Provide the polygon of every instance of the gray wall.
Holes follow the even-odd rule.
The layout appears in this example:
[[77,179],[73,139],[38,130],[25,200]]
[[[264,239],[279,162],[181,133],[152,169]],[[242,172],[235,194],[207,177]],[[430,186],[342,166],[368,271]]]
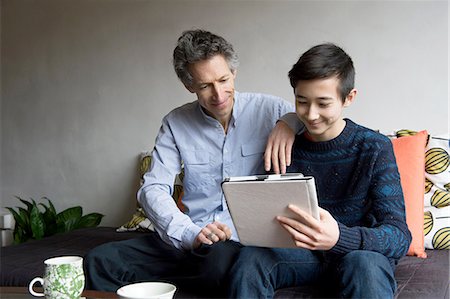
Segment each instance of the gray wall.
[[174,107],[195,99],[178,81],[171,67],[171,54],[177,38],[183,30],[195,27],[205,28],[222,35],[233,43],[241,58],[236,85],[238,90],[265,92],[282,96],[293,103],[292,93],[286,74],[299,55],[313,45],[327,41],[338,43],[353,57],[357,71],[358,99],[345,115],[368,127],[389,131],[402,128],[427,129],[434,134],[445,133],[448,129],[448,3],[444,1],[191,1],[89,0],[3,0],[1,16],[1,85],[1,206],[16,205],[14,195],[37,198],[48,196],[59,210],[77,204],[82,205],[85,212],[97,211],[106,214],[103,225],[121,224],[134,209],[137,184],[137,158],[140,151],[152,149],[162,117]]

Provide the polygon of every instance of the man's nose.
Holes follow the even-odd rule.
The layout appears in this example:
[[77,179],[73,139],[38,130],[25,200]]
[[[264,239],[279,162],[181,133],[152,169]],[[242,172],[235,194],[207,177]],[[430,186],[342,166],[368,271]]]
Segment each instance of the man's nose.
[[216,99],[220,99],[221,97],[222,90],[220,85],[218,83],[214,83],[213,86],[212,90],[213,94],[213,97]]

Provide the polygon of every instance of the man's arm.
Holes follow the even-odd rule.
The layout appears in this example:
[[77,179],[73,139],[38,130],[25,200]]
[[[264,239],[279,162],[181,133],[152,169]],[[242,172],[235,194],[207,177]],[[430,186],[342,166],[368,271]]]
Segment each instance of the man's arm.
[[174,178],[181,170],[181,156],[176,143],[167,117],[165,117],[156,140],[156,144],[152,154],[152,163],[149,171],[144,176],[144,183],[138,192],[138,200],[145,210],[148,217],[152,222],[157,232],[166,243],[171,244],[179,249],[187,249],[196,248],[203,244],[211,244],[215,242],[225,241],[231,238],[231,229],[224,224],[217,222],[207,224],[202,228],[195,224],[189,216],[180,211],[172,197]]
[[167,117],[165,117],[157,137],[154,149],[152,153],[152,161],[150,169],[144,176],[144,183],[137,193],[138,200],[155,227],[155,229],[165,242],[174,246],[179,249],[190,249],[196,236],[200,233],[201,228],[194,224],[190,218],[179,210],[171,195],[173,191],[173,186],[175,177],[181,170],[181,158],[167,120]]
[[304,127],[303,123],[298,118],[293,111],[282,116],[269,136],[264,155],[265,170],[268,171],[272,170],[276,173],[286,173],[286,169],[291,163],[291,159],[292,147],[295,139],[295,135],[303,131]]

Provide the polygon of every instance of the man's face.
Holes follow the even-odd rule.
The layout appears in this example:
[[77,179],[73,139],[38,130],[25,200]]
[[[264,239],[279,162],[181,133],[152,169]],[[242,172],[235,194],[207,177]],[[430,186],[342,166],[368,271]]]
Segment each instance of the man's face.
[[216,55],[209,59],[190,64],[188,69],[193,79],[193,84],[185,87],[190,91],[196,93],[200,104],[206,111],[207,114],[216,119],[226,128],[231,117],[234,100],[234,84],[235,74],[230,69],[225,59],[222,55]]
[[296,113],[300,120],[304,123],[311,138],[315,141],[328,141],[338,136],[345,126],[345,122],[342,118],[342,112],[345,106],[349,106],[353,99],[355,90],[353,90],[343,103],[341,99],[338,90],[339,79],[335,76],[330,78],[298,81],[294,90],[296,99]]

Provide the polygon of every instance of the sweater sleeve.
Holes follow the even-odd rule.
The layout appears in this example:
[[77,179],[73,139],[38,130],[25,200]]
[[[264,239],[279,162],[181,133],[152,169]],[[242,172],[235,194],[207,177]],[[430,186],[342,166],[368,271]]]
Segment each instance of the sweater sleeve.
[[368,214],[368,226],[358,226],[350,227],[338,222],[340,234],[338,242],[330,251],[332,253],[342,255],[354,250],[367,250],[379,252],[389,258],[398,259],[405,255],[408,250],[411,240],[411,234],[407,227],[404,200],[399,174],[393,150],[392,144],[389,139],[381,145],[376,157],[373,161],[371,179],[368,195],[370,198],[371,205]]

